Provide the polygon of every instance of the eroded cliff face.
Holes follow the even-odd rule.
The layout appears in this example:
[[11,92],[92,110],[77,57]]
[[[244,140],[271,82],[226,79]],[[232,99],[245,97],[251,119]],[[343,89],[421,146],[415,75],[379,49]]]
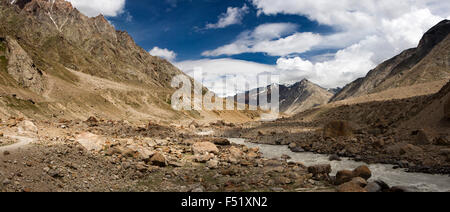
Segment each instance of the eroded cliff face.
[[45,87],[45,77],[43,76],[43,72],[38,69],[31,58],[29,56],[16,41],[10,37],[6,37],[7,48],[6,51],[6,58],[8,62],[7,67],[7,71],[18,83],[18,84],[24,88],[28,88],[36,93],[40,94],[44,91]]

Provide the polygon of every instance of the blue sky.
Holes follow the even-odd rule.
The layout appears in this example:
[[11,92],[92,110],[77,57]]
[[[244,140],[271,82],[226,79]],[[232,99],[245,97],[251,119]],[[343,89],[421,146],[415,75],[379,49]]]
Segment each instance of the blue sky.
[[258,74],[267,72],[280,75],[281,83],[293,83],[306,78],[326,88],[341,87],[354,80],[365,75],[378,64],[406,49],[415,47],[424,33],[441,20],[450,18],[450,2],[439,0],[342,0],[338,1],[320,0],[131,0],[69,0],[82,12],[89,16],[95,16],[101,13],[118,29],[128,31],[138,44],[151,54],[165,58],[191,76],[194,70],[200,68],[204,73],[203,84],[215,92],[224,95],[231,95],[237,91],[226,89],[221,79],[230,75],[236,83],[251,81],[250,87],[256,87],[254,80]]
[[[193,1],[187,0],[178,0],[175,7],[170,1],[143,1],[127,1],[125,9],[127,12],[117,17],[109,17],[109,20],[119,29],[128,31],[140,46],[149,50],[156,46],[176,52],[177,56],[176,61],[203,59],[202,52],[221,46],[234,41],[239,34],[246,30],[254,28],[262,24],[269,23],[293,23],[297,24],[300,31],[326,33],[330,33],[334,31],[331,27],[319,24],[302,16],[292,15],[287,15],[267,16],[263,15],[257,16],[257,11],[245,0],[197,0]],[[238,24],[229,25],[228,27],[213,29],[205,29],[208,23],[218,23],[218,16],[227,11],[228,7],[237,8],[241,8],[245,5],[249,7],[248,12]],[[274,57],[263,53],[244,53],[237,55],[232,55],[231,58],[251,61],[268,64],[275,64],[278,57]],[[221,58],[228,57],[223,55],[209,58]],[[131,14],[132,18],[127,19]]]

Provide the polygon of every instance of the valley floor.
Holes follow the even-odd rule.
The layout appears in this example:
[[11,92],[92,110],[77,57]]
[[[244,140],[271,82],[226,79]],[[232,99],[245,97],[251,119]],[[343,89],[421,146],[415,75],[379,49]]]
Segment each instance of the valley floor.
[[[129,123],[97,120],[93,118],[87,121],[30,122],[19,119],[11,119],[2,122],[0,130],[3,134],[0,140],[9,142],[0,147],[0,191],[24,192],[51,191],[171,191],[177,192],[230,191],[335,191],[334,187],[325,181],[315,180],[306,167],[299,163],[289,163],[282,159],[263,159],[258,149],[250,149],[242,145],[231,144],[225,139],[206,136],[199,136],[197,132],[229,128],[221,123],[201,129],[192,125],[188,128],[150,124],[146,126],[134,126]],[[19,137],[31,139],[31,143],[11,148],[10,144]]]

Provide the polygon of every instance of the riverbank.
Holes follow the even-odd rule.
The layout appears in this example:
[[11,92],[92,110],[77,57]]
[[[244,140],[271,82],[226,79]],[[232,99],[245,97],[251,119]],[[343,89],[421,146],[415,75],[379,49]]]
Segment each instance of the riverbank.
[[0,156],[0,191],[18,192],[57,191],[149,191],[198,192],[263,192],[311,192],[336,191],[335,186],[324,180],[314,180],[307,167],[300,163],[290,162],[280,158],[264,158],[259,149],[231,143],[225,139],[211,136],[207,133],[200,137],[199,132],[217,131],[221,129],[232,129],[220,123],[212,124],[208,127],[182,126],[169,126],[152,123],[144,125],[136,125],[121,121],[98,120],[93,117],[85,121],[74,120],[42,121],[27,121],[28,128],[20,128],[25,120],[12,118],[5,122],[0,123],[0,131],[19,134],[24,133],[34,141],[17,149],[3,152]]

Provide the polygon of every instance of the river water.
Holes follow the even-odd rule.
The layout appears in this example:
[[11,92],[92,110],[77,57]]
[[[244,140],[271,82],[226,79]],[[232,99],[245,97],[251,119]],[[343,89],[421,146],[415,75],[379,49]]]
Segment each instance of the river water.
[[295,153],[289,150],[288,146],[280,146],[257,144],[247,142],[243,139],[231,138],[230,141],[237,144],[245,145],[251,148],[258,147],[265,158],[279,158],[283,155],[287,155],[293,158],[289,161],[300,162],[306,166],[309,166],[323,164],[331,164],[333,171],[333,175],[340,170],[352,170],[361,165],[367,165],[372,172],[372,176],[371,180],[381,180],[392,186],[401,186],[409,188],[412,190],[424,192],[446,192],[450,191],[450,176],[416,173],[408,173],[401,169],[396,169],[394,170],[392,165],[376,164],[369,165],[362,162],[357,162],[347,158],[342,158],[342,161],[328,161],[329,155],[325,155],[310,153]]

